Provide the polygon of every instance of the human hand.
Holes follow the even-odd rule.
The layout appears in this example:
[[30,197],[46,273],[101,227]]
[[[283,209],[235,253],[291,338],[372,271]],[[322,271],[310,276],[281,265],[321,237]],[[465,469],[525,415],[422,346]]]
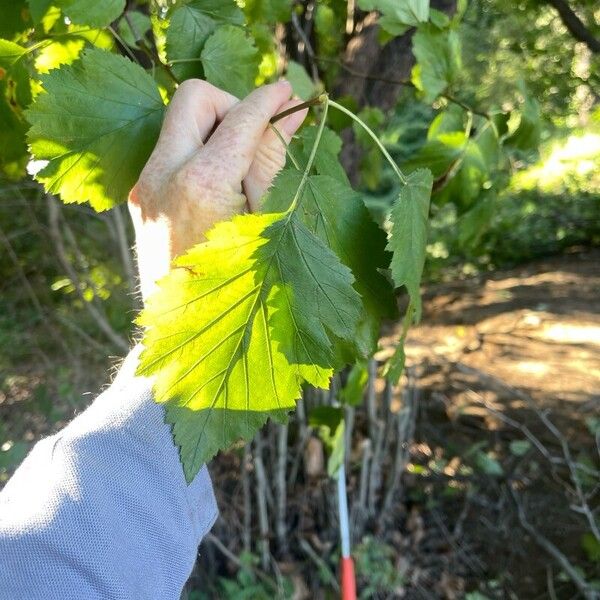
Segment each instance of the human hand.
[[[256,89],[242,101],[204,81],[188,79],[179,86],[168,108],[157,144],[129,197],[129,209],[134,225],[142,294],[145,299],[153,290],[158,279],[167,274],[173,259],[204,239],[204,233],[215,224],[246,210],[257,211],[260,200],[285,162],[285,149],[276,135],[268,126],[270,117],[300,102],[290,99],[291,87],[288,82],[281,82]],[[277,127],[287,143],[307,115],[305,110],[296,112],[278,122]]]

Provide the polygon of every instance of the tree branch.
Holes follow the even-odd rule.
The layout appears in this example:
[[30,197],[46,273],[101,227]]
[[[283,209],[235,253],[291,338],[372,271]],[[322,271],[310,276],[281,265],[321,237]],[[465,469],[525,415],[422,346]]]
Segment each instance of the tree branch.
[[586,44],[593,53],[600,53],[600,40],[595,37],[587,28],[583,22],[571,8],[565,0],[546,0],[546,2],[555,8],[565,26],[574,38]]

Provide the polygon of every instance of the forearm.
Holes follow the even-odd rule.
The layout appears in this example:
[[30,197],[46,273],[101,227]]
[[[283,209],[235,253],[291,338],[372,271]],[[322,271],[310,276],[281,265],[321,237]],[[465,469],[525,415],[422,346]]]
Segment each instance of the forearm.
[[194,563],[199,542],[217,518],[217,509],[207,469],[203,468],[191,485],[187,486],[169,428],[163,421],[163,409],[152,401],[150,384],[146,379],[133,377],[138,355],[134,350],[127,359],[115,381],[92,405],[61,432],[38,443],[0,494],[0,598],[22,599],[51,598],[146,598],[177,599]]

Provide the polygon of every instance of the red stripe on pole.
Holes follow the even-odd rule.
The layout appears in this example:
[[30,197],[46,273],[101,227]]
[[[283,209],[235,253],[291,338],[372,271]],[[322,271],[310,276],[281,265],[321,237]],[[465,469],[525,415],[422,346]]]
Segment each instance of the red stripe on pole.
[[356,584],[354,567],[354,563],[352,557],[342,557],[340,562],[341,572],[341,593],[342,600],[356,600]]

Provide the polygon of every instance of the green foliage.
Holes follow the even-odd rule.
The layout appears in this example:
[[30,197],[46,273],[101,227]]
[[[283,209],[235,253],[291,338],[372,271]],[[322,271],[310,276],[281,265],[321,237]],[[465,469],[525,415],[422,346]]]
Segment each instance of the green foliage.
[[155,392],[157,401],[167,403],[167,420],[174,424],[173,433],[179,447],[187,479],[191,480],[200,467],[217,451],[239,438],[249,438],[270,415],[281,420],[295,404],[303,381],[322,387],[327,387],[333,364],[332,342],[337,339],[353,340],[360,311],[360,298],[351,286],[353,279],[349,269],[340,264],[336,256],[292,213],[237,217],[232,222],[219,225],[208,235],[209,241],[196,247],[175,262],[178,267],[162,281],[160,291],[151,298],[140,320],[148,329],[139,370],[142,375],[156,375]]
[[343,464],[345,451],[344,444],[345,440],[344,435],[345,427],[344,416],[341,408],[329,406],[317,406],[312,409],[309,416],[309,425],[317,430],[320,438],[323,442],[328,453],[327,472],[330,478],[335,478],[341,465]]
[[49,192],[60,193],[64,202],[89,202],[97,211],[105,210],[126,200],[156,142],[161,125],[164,107],[158,88],[150,76],[128,59],[97,49],[89,49],[77,63],[52,71],[42,79],[45,90],[27,112],[27,119],[31,124],[28,139],[33,158],[49,162],[36,176]]
[[367,364],[365,360],[358,360],[352,367],[349,372],[344,386],[339,394],[339,398],[342,403],[352,406],[357,406],[362,403],[364,392],[369,378]]
[[420,284],[425,258],[425,250],[427,238],[427,225],[429,209],[429,202],[433,180],[431,172],[427,170],[417,170],[409,175],[406,185],[402,189],[390,213],[391,229],[388,249],[394,253],[391,263],[391,273],[396,286],[405,286],[410,296],[411,302],[415,309],[415,316],[418,321],[421,313]]
[[382,14],[379,20],[380,26],[389,34],[393,36],[401,35],[407,31],[409,27],[416,26],[427,21],[429,17],[429,0],[359,0],[358,4],[361,9],[366,10],[379,10]]
[[[219,449],[240,438],[248,438],[270,416],[282,421],[294,406],[303,382],[326,388],[332,375],[346,364],[355,365],[348,378],[345,402],[354,403],[363,395],[364,359],[376,350],[382,321],[398,315],[394,288],[406,288],[410,299],[399,345],[385,372],[396,381],[404,366],[403,343],[410,325],[421,313],[419,289],[426,255],[429,215],[455,214],[458,233],[453,243],[463,252],[478,253],[485,243],[507,178],[507,165],[533,158],[545,125],[535,95],[515,83],[509,111],[502,97],[477,96],[464,82],[463,34],[474,20],[463,1],[452,16],[430,8],[428,0],[360,0],[361,10],[377,11],[382,44],[415,27],[410,43],[416,62],[410,79],[414,88],[403,94],[396,111],[361,104],[366,98],[345,97],[327,121],[338,133],[352,125],[353,138],[362,151],[356,174],[349,178],[340,162],[341,137],[324,126],[325,109],[317,126],[305,126],[290,144],[288,166],[278,176],[263,203],[263,214],[242,217],[214,229],[208,242],[181,256],[140,320],[147,329],[140,373],[156,375],[155,394],[166,406],[188,479]],[[180,81],[199,76],[241,98],[260,83],[276,80],[284,68],[297,95],[307,99],[339,80],[343,46],[356,35],[346,2],[323,0],[309,14],[314,30],[304,41],[294,20],[309,18],[303,7],[288,0],[192,0],[166,4],[128,3],[118,0],[99,3],[86,0],[31,0],[28,8],[21,0],[3,13],[2,30],[6,40],[0,42],[0,170],[14,178],[22,176],[29,157],[39,161],[36,179],[67,203],[89,203],[95,210],[107,210],[126,199],[155,143],[166,106]],[[60,294],[72,293],[74,283],[58,279],[53,283]],[[350,183],[358,173],[363,190],[356,192]],[[477,66],[470,53],[465,67],[475,73]],[[96,269],[92,276],[103,282],[107,275]]]
[[356,573],[359,584],[359,596],[362,600],[381,596],[388,597],[397,592],[404,582],[402,575],[397,570],[394,559],[395,555],[393,548],[367,535],[354,550]]
[[[258,557],[248,552],[243,552],[239,558],[241,565],[235,579],[225,578],[219,578],[219,597],[228,600],[271,600],[274,598],[273,587],[275,586],[268,585],[256,576],[256,571],[259,561]],[[291,597],[293,590],[293,583],[287,578],[281,577],[279,581],[281,588],[275,597],[280,597],[287,598]],[[194,596],[189,600],[196,600]]]
[[196,0],[191,2],[179,4],[172,12],[166,36],[166,49],[167,59],[173,63],[173,70],[177,76],[183,79],[194,77],[203,77],[202,65],[199,58],[207,40],[219,27],[226,24],[235,25],[242,25],[244,18],[243,13],[233,1],[222,2],[221,0]]
[[455,82],[461,69],[461,55],[460,38],[455,29],[441,30],[434,25],[421,25],[413,37],[413,51],[417,61],[412,73],[412,80],[417,89],[421,90],[425,102],[431,102],[449,86]]
[[15,43],[0,39],[0,71],[3,75],[0,79],[0,146],[2,150],[0,154],[0,172],[12,178],[17,178],[23,174],[26,154],[25,134],[27,130],[27,125],[23,116],[23,109],[27,107],[31,100],[31,92],[27,62],[26,49]]
[[201,54],[201,59],[205,78],[214,85],[239,97],[244,97],[254,88],[254,80],[257,74],[259,63],[257,50],[252,41],[242,29],[232,26],[224,26],[217,29],[206,41]]
[[71,21],[76,24],[88,26],[94,28],[99,28],[107,26],[121,15],[125,7],[125,0],[104,0],[101,2],[94,0],[56,0],[56,4]]

